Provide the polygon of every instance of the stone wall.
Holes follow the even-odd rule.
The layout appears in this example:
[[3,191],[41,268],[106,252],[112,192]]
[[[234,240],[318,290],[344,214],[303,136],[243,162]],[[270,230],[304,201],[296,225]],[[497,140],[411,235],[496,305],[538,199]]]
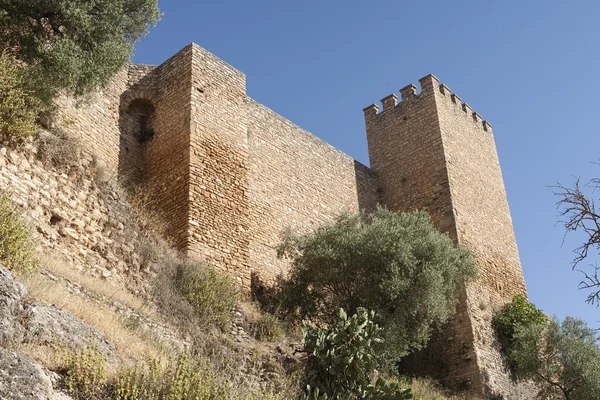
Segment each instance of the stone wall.
[[115,76],[111,84],[104,90],[92,95],[87,99],[77,101],[72,98],[64,96],[57,100],[57,113],[54,123],[66,130],[69,134],[78,138],[85,147],[92,149],[98,163],[110,173],[116,173],[119,163],[119,148],[120,140],[119,125],[120,97],[127,88],[128,80],[128,71],[122,71]]
[[18,151],[0,147],[0,193],[9,195],[19,205],[31,224],[45,262],[64,263],[80,271],[127,284],[133,290],[143,290],[154,274],[151,260],[147,257],[152,250],[147,246],[150,242],[138,225],[122,191],[112,182],[105,182],[99,186],[94,179],[94,164],[90,156],[84,154],[79,161],[82,168],[58,169],[37,159],[37,147],[31,143]]
[[248,99],[247,107],[248,117],[249,162],[250,234],[250,264],[263,280],[270,281],[286,271],[287,263],[276,258],[276,248],[279,244],[284,230],[290,228],[303,233],[313,230],[323,224],[329,222],[342,211],[372,210],[378,202],[378,183],[374,174],[366,167],[252,99]]
[[248,147],[245,104],[246,96],[245,75],[200,47],[193,45],[192,82],[189,88],[192,92],[190,143],[191,147],[190,174],[190,203],[188,253],[200,257],[235,276],[248,288],[250,283],[250,274],[248,262],[248,218],[250,211],[248,204]]
[[188,242],[189,213],[190,205],[190,133],[192,62],[192,47],[190,44],[153,71],[132,88],[132,93],[139,98],[148,98],[155,108],[152,120],[153,137],[147,141],[145,150],[146,180],[144,190],[149,196],[149,202],[152,207],[164,216],[167,221],[167,234],[178,248],[184,249]]
[[[527,398],[528,388],[522,385],[515,385],[504,370],[504,366],[490,322],[494,311],[518,294],[527,295],[508,204],[491,125],[485,121],[455,94],[451,95],[448,86],[442,86],[436,93],[436,101],[445,151],[457,232],[459,243],[471,250],[476,259],[479,273],[478,279],[467,287],[467,305],[474,335],[473,344],[486,395],[501,393],[508,399]],[[439,82],[432,77],[432,84],[437,88]]]

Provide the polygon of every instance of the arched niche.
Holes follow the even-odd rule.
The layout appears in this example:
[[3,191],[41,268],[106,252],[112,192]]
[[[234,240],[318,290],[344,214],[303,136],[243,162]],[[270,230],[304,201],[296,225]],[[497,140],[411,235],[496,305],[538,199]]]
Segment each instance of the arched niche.
[[121,134],[119,172],[120,180],[125,182],[131,189],[146,182],[147,154],[147,148],[154,135],[154,124],[155,110],[154,106],[150,100],[143,98],[135,98],[128,105],[121,110],[120,121],[120,132]]

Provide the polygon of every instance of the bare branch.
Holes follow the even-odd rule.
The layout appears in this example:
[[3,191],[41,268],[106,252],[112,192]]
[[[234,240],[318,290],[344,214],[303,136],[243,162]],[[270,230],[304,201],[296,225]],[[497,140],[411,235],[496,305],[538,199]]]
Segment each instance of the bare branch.
[[[579,232],[584,234],[584,242],[573,250],[575,256],[572,262],[572,269],[576,268],[580,262],[588,258],[591,252],[600,250],[600,211],[596,209],[594,199],[584,192],[584,188],[589,190],[593,195],[600,186],[600,178],[593,178],[582,186],[580,178],[575,178],[571,187],[565,186],[559,183],[553,187],[555,190],[554,195],[558,197],[556,205],[565,228],[565,237],[570,232]],[[586,302],[593,304],[600,305],[600,280],[597,266],[591,265],[594,269],[593,274],[578,270],[585,275],[579,286],[580,289],[593,290],[588,296]],[[597,161],[595,164],[600,165]]]

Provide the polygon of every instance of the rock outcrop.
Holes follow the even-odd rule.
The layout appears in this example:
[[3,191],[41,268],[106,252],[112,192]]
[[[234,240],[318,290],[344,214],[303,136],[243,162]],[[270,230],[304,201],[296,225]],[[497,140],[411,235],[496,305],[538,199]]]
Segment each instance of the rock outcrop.
[[24,285],[14,279],[12,273],[0,265],[0,344],[4,344],[20,340],[23,329],[19,322],[19,318],[23,311],[22,301],[27,296],[27,290]]
[[39,364],[25,356],[9,350],[1,346],[17,345],[24,341],[38,344],[77,348],[90,344],[95,346],[99,352],[110,360],[117,359],[107,340],[101,333],[78,318],[48,303],[40,302],[23,303],[27,297],[27,290],[24,285],[17,281],[12,273],[0,264],[0,399],[5,400],[19,399],[44,400],[66,400],[71,398],[54,389],[54,373],[46,370]]
[[94,347],[98,352],[111,361],[115,361],[117,358],[110,346],[108,339],[94,328],[88,325],[78,318],[54,305],[38,301],[27,304],[24,314],[25,326],[25,341],[38,344],[54,346],[64,346],[74,348],[82,348],[90,345]]
[[32,360],[24,356],[0,347],[0,399],[7,400],[68,400],[72,398],[58,391],[53,388],[53,380],[50,372],[45,371],[41,366]]

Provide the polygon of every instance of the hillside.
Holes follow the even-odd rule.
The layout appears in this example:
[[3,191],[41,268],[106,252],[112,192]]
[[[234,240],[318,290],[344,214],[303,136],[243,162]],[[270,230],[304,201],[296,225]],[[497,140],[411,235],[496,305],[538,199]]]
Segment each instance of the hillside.
[[[223,297],[230,297],[231,286],[213,274],[204,275],[210,282],[210,289],[203,293],[209,312],[198,313],[177,287],[178,272],[190,266],[157,232],[161,231],[160,218],[145,211],[144,196],[127,194],[113,176],[108,176],[95,165],[94,157],[83,151],[74,137],[44,131],[18,149],[2,147],[0,151],[0,207],[14,209],[30,229],[36,248],[35,260],[40,265],[31,269],[15,267],[12,272],[0,267],[0,281],[2,344],[0,393],[4,398],[67,399],[70,394],[78,398],[137,398],[125,395],[134,386],[133,371],[149,371],[153,364],[167,375],[184,367],[194,372],[183,380],[201,385],[206,398],[231,399],[242,398],[285,399],[298,397],[303,362],[293,351],[299,349],[299,336],[293,328],[282,337],[278,321],[265,317],[242,295],[233,303],[223,303]],[[418,398],[445,398],[426,381],[413,382]],[[98,370],[81,368],[87,366],[104,366]],[[419,390],[427,397],[418,397]]]

